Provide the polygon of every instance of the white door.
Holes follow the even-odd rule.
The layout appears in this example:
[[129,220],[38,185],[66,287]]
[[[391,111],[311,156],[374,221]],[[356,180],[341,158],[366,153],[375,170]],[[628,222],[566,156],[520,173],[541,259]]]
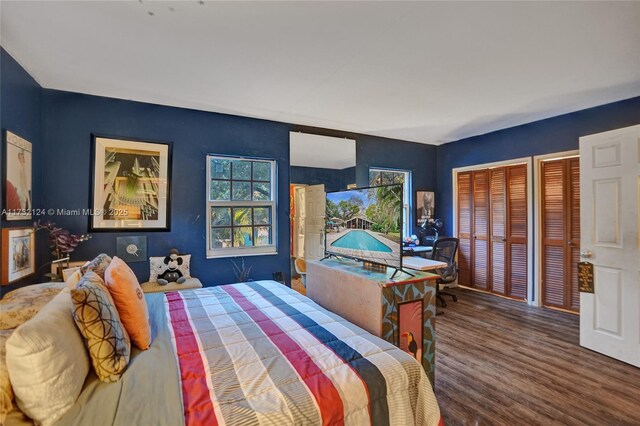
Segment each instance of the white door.
[[304,186],[296,186],[294,189],[294,201],[295,211],[294,211],[292,231],[293,257],[298,258],[304,258],[304,244],[305,222],[305,196]]
[[580,293],[580,345],[636,366],[640,366],[640,255],[639,208],[640,186],[640,125],[580,138],[581,243],[581,260],[593,263],[595,293]]
[[324,185],[314,185],[305,187],[305,193],[304,197],[305,205],[305,236],[304,240],[305,254],[305,259],[308,260],[320,259],[324,257],[325,243],[324,232],[325,234],[326,196],[324,189]]

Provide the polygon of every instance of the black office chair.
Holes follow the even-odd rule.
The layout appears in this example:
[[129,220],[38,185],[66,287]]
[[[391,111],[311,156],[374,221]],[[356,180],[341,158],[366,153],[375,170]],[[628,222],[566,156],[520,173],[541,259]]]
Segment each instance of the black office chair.
[[457,302],[457,295],[444,291],[440,291],[440,285],[452,283],[457,279],[458,273],[458,268],[455,257],[459,244],[459,238],[446,237],[444,238],[440,238],[434,242],[431,259],[447,263],[447,267],[441,268],[434,271],[439,275],[436,286],[437,288],[436,297],[443,307],[446,307],[447,305],[443,296],[448,296],[452,297],[453,301]]

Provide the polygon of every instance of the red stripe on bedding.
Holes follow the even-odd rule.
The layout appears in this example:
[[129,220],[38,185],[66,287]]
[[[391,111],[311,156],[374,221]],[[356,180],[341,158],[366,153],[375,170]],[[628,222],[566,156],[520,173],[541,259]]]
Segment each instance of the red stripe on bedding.
[[344,411],[342,400],[335,386],[316,364],[310,356],[274,322],[262,312],[237,289],[230,286],[223,286],[222,289],[231,296],[234,300],[254,321],[265,333],[288,360],[301,377],[313,395],[319,407],[323,425],[344,425]]
[[193,328],[187,314],[184,302],[179,292],[167,292],[166,297],[169,304],[169,310],[176,346],[180,373],[186,426],[209,425],[218,425],[207,381],[205,368]]

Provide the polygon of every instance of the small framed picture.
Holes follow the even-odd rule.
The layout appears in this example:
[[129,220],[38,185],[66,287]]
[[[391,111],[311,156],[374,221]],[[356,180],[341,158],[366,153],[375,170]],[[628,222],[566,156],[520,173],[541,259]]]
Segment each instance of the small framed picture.
[[416,220],[416,226],[420,226],[427,220],[435,218],[435,191],[419,190],[415,192]]
[[143,262],[148,260],[147,255],[147,240],[146,236],[128,236],[126,237],[117,237],[116,240],[117,244],[116,247],[117,256],[121,258],[124,261],[129,263],[134,262]]
[[6,220],[10,221],[17,220],[31,220],[32,216],[31,211],[32,207],[32,144],[26,140],[9,131],[5,131],[5,143],[6,147],[5,156],[5,161],[4,192],[5,196]]
[[2,230],[2,269],[1,282],[3,285],[12,283],[35,273],[35,231],[31,228],[6,228]]
[[132,139],[123,139],[93,135],[92,170],[92,185],[89,226],[90,231],[129,231],[133,230],[156,231],[170,231],[171,144],[166,142],[155,142]]

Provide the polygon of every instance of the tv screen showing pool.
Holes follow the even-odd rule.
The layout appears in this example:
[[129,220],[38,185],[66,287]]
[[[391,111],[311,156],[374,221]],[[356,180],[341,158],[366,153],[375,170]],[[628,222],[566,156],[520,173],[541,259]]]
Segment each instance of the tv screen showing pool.
[[385,265],[396,268],[401,268],[401,240],[403,213],[403,186],[399,184],[334,192],[327,193],[326,212],[326,234],[325,249],[328,254],[342,256]]

